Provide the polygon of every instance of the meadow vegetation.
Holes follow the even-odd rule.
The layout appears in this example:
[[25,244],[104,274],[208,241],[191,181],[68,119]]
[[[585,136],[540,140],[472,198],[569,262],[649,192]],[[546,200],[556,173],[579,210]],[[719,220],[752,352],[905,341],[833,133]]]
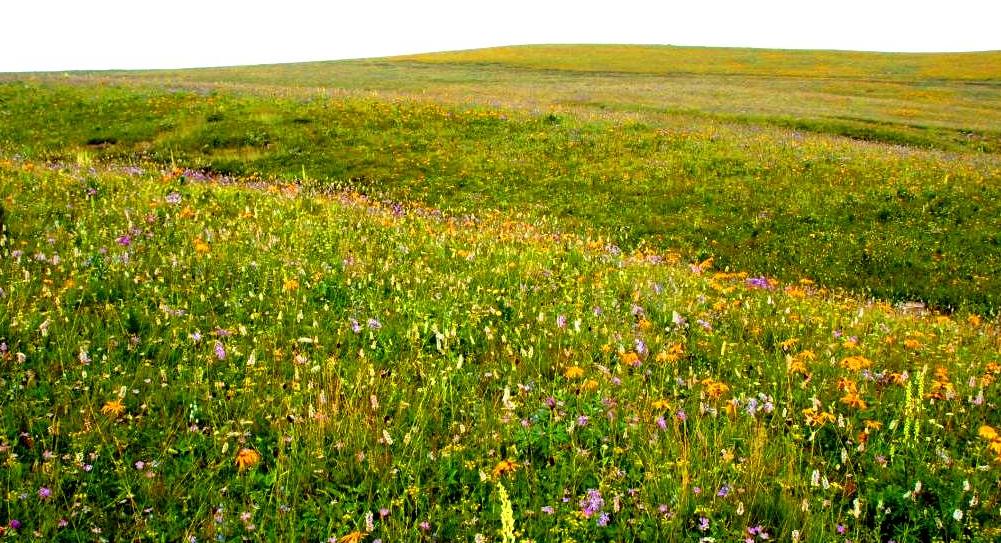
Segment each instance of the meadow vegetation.
[[[998,132],[994,52],[957,57],[614,47],[603,48],[520,48],[366,61],[185,71],[5,76],[0,84],[0,367],[0,540],[301,541],[995,541],[1001,538],[1001,417],[998,410],[1001,334],[996,317],[1001,288]],[[782,92],[816,94],[820,87],[840,89],[858,121],[824,117],[824,102],[784,103]],[[896,302],[921,299],[942,312],[904,311]],[[691,97],[657,94],[667,88],[701,88]],[[561,101],[583,87],[602,98]],[[912,105],[912,122],[900,122],[899,104]]]

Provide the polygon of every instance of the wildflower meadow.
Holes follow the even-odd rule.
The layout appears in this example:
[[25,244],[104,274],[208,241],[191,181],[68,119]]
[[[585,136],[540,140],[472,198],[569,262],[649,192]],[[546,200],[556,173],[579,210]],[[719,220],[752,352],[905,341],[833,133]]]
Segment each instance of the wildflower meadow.
[[[671,124],[508,103],[457,105],[451,95],[411,98],[286,89],[272,80],[262,91],[238,73],[211,90],[165,87],[157,74],[79,75],[0,83],[0,503],[0,541],[623,542],[853,542],[998,541],[1001,537],[1001,330],[997,319],[996,234],[997,154],[936,141],[931,147],[684,113]],[[868,251],[869,268],[824,257]],[[854,202],[851,221],[820,194]],[[651,171],[680,176],[677,185],[658,186]],[[435,65],[400,60],[402,70],[442,69]],[[364,64],[371,82],[393,75]]]

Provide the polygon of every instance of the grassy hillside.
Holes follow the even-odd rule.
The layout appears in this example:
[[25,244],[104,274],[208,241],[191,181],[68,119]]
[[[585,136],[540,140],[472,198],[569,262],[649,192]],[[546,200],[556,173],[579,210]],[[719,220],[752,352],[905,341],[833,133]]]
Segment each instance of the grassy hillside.
[[[568,229],[593,230],[627,247],[644,246],[680,252],[688,261],[714,257],[719,266],[792,280],[804,278],[893,300],[921,299],[938,307],[996,311],[1001,290],[1001,219],[999,189],[1001,158],[961,146],[949,152],[908,145],[887,145],[746,121],[724,121],[700,114],[677,114],[592,116],[554,106],[534,111],[502,104],[462,106],[410,97],[336,93],[272,85],[243,92],[140,81],[131,76],[123,87],[103,76],[96,82],[86,76],[68,84],[59,78],[0,85],[5,121],[0,127],[0,146],[26,156],[72,159],[78,151],[102,158],[127,161],[137,156],[237,175],[291,179],[309,177],[401,200],[418,201],[460,213],[477,213],[485,209],[560,220]],[[906,135],[892,131],[884,136],[908,142]]]
[[534,69],[591,72],[612,72],[666,75],[675,74],[709,74],[733,76],[750,75],[776,77],[874,79],[987,81],[1001,81],[1001,51],[958,53],[896,53],[786,50],[622,45],[530,45],[492,48],[403,56],[394,59],[430,63],[453,64],[492,64]]
[[[1001,279],[1001,95],[994,52],[951,56],[629,47],[516,47],[391,59],[178,71],[0,75],[0,508],[0,540],[60,541],[609,542],[615,541],[992,542],[1000,539],[1001,410],[999,406]],[[929,313],[907,300],[923,300],[949,312]]]
[[451,541],[463,540],[614,541],[794,540],[805,541],[994,541],[1001,535],[997,519],[999,329],[974,315],[917,317],[803,282],[788,283],[678,263],[676,254],[623,251],[605,239],[560,232],[550,223],[529,224],[495,212],[464,218],[417,205],[381,202],[319,183],[275,185],[218,178],[147,164],[107,167],[82,161],[51,165],[21,160],[0,160],[0,190],[8,228],[0,251],[0,446],[3,538],[55,541],[112,540]]

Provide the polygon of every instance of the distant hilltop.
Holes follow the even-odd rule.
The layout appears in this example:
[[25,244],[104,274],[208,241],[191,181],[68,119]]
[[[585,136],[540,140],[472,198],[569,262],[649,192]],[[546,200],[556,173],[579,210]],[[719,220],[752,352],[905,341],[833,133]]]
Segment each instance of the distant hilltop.
[[868,78],[966,80],[1001,80],[1001,51],[946,53],[896,53],[825,50],[800,50],[632,45],[520,45],[391,57],[392,60],[445,64],[487,64],[546,70],[659,74],[696,74]]

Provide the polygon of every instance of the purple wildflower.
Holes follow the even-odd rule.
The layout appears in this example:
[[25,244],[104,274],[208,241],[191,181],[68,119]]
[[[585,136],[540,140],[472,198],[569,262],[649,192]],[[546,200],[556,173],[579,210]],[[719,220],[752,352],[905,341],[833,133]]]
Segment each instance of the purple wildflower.
[[675,416],[679,421],[684,422],[687,420],[687,416],[684,410],[679,408],[677,412],[676,412]]
[[545,506],[541,508],[541,512],[546,514],[549,515],[553,515],[555,511],[553,507],[551,506]]
[[9,522],[9,527],[14,530],[18,530],[22,527],[22,523],[18,520],[16,519],[11,519]]
[[606,527],[610,519],[609,513],[601,513],[599,517],[596,522],[597,526],[602,527]]
[[703,532],[707,531],[709,529],[710,523],[709,519],[705,517],[700,517],[699,522],[698,529]]
[[717,493],[717,496],[723,498],[727,497],[727,496],[730,492],[730,487],[725,484],[720,487],[720,488]]
[[353,332],[357,334],[361,332],[362,328],[360,324],[356,319],[352,318],[351,317],[350,322],[351,328]]
[[222,342],[216,340],[214,347],[214,353],[218,360],[224,360],[226,356],[226,352]]
[[170,204],[174,204],[175,205],[180,203],[182,199],[181,195],[177,192],[172,192],[165,197],[165,201]]
[[647,347],[645,343],[642,339],[638,338],[634,340],[635,347],[635,351],[640,355],[646,355],[648,351]]
[[44,487],[39,488],[38,493],[39,498],[43,500],[45,500],[52,496],[51,495],[52,493],[50,488],[46,487],[42,486]]
[[131,245],[132,239],[128,233],[123,235],[116,238],[116,242],[120,245],[127,247]]
[[746,279],[746,284],[749,288],[753,288],[770,289],[771,286],[767,278],[763,276],[759,277],[755,277]]
[[589,421],[589,417],[585,415],[581,415],[577,418],[577,422],[576,420],[578,426],[583,427],[587,425]]
[[661,416],[656,419],[656,423],[658,427],[662,430],[666,430],[667,428],[667,424],[665,419]]
[[580,505],[582,514],[587,518],[590,518],[601,510],[604,504],[603,498],[599,490],[595,489],[589,489],[585,497],[581,500]]
[[676,326],[682,327],[687,323],[686,319],[677,312],[672,312],[672,323]]
[[567,327],[567,319],[564,314],[563,316],[562,314],[557,316],[556,323],[558,327],[562,329]]
[[378,320],[374,318],[370,318],[367,322],[368,327],[373,330],[378,330],[382,328],[382,324]]

